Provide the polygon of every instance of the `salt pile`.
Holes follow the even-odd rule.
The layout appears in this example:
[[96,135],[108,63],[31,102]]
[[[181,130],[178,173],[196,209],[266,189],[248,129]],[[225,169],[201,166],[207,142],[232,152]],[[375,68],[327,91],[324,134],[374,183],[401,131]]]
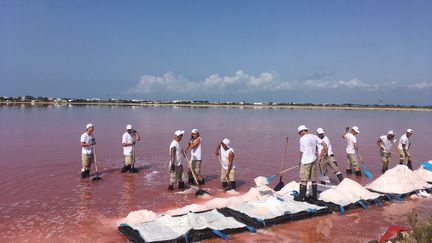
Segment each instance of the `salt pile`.
[[355,203],[360,200],[367,200],[379,198],[380,194],[369,191],[362,186],[358,183],[346,177],[339,185],[334,188],[329,189],[319,194],[319,200],[327,202],[331,202],[340,205],[345,206],[350,204]]
[[[432,171],[426,169],[422,166],[420,167],[418,167],[420,168],[414,171],[419,177],[428,182],[432,182]],[[432,164],[432,161],[429,161],[430,164]]]
[[409,193],[414,191],[432,187],[416,173],[410,170],[407,166],[403,165],[397,165],[397,166],[387,171],[382,175],[374,181],[366,186],[368,189],[379,192],[385,193],[402,194]]
[[131,224],[140,223],[146,222],[153,221],[158,218],[159,218],[159,215],[158,215],[152,211],[144,210],[141,210],[137,211],[133,211],[129,213],[127,217],[122,220],[123,223]]

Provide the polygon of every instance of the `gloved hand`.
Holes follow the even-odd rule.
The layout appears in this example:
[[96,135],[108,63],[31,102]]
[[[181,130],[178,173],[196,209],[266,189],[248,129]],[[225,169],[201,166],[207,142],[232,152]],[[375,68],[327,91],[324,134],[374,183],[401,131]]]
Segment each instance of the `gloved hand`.
[[96,141],[95,138],[92,138],[90,142],[90,145],[96,145]]
[[346,132],[348,132],[350,128],[348,127],[345,128]]
[[132,144],[135,145],[136,143],[136,141],[132,141]]
[[136,130],[132,130],[132,133],[137,133],[137,131]]

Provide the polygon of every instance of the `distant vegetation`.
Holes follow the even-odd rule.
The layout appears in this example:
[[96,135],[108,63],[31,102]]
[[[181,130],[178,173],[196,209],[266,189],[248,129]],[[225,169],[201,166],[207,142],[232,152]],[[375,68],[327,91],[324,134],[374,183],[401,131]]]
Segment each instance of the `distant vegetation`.
[[0,96],[0,104],[20,104],[27,103],[36,105],[55,104],[108,104],[131,105],[157,105],[161,104],[166,105],[180,105],[209,106],[213,105],[226,106],[249,106],[282,107],[313,107],[356,108],[401,108],[411,108],[432,109],[432,106],[399,105],[389,104],[373,104],[369,105],[365,104],[353,104],[349,103],[339,104],[302,103],[298,103],[290,102],[292,103],[269,102],[248,102],[244,101],[230,102],[199,100],[146,100],[134,99],[130,100],[124,99],[110,99],[88,98],[84,99],[70,98],[44,97],[37,97],[26,95],[27,96],[10,97],[4,96]]

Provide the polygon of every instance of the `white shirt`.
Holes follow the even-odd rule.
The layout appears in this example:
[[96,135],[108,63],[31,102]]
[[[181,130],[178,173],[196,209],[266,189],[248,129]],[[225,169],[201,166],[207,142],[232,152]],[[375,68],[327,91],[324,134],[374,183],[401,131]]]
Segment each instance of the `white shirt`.
[[356,137],[351,133],[346,133],[345,136],[344,136],[347,141],[346,153],[349,154],[355,154],[355,149],[354,144],[358,143],[357,142]]
[[406,134],[404,134],[400,137],[399,141],[398,146],[401,151],[403,151],[403,149],[402,145],[405,145],[405,149],[408,150],[410,146],[410,141],[408,137],[407,138]]
[[[333,152],[331,144],[329,138],[326,136],[324,136],[323,139],[319,139],[323,142],[327,144],[328,150],[327,154],[330,156],[335,154],[333,153],[335,152]],[[318,150],[318,154],[321,154],[322,148],[323,150],[323,146],[324,145],[320,144],[318,146],[317,144]]]
[[[93,138],[93,136],[92,135],[88,135],[86,131],[85,133],[82,134],[80,140],[81,142],[85,142],[86,144],[90,144]],[[94,145],[91,145],[87,147],[82,147],[82,154],[92,154],[93,146]]]
[[199,137],[192,142],[192,144],[195,140],[199,140],[199,144],[194,148],[191,149],[191,160],[201,160],[201,138]]
[[173,165],[180,166],[182,164],[181,151],[179,143],[175,140],[173,140],[170,145],[169,149],[169,153],[171,157],[171,150],[174,146],[176,149],[176,161],[172,162],[175,164]]
[[392,140],[393,141],[389,140],[388,139],[386,135],[384,135],[380,137],[380,139],[382,142],[382,143],[381,147],[384,148],[384,152],[389,153],[390,153],[393,146],[396,142],[396,139]]
[[316,154],[317,150],[317,146],[322,143],[321,139],[315,135],[311,134],[305,134],[307,135],[303,135],[300,139],[300,150],[303,154],[302,153],[301,163],[304,164],[309,164],[313,162],[317,159]]
[[[137,140],[136,139],[135,136],[133,136],[127,132],[125,132],[122,136],[122,144],[128,144],[132,143]],[[123,146],[123,155],[133,155],[134,144],[129,146]]]
[[[221,144],[220,149],[220,154],[221,158],[222,166],[224,169],[228,169],[229,164],[229,160],[228,157],[230,152],[232,152],[234,155],[234,149],[232,148],[230,148],[226,150],[225,151]],[[232,163],[232,168],[236,168],[234,161]]]

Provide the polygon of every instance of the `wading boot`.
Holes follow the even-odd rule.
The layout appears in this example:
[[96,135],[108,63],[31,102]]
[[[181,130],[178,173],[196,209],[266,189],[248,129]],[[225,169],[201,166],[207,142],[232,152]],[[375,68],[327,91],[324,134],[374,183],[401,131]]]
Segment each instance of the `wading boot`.
[[317,201],[318,199],[317,188],[317,184],[312,184],[312,199],[313,201]]
[[300,183],[299,195],[296,197],[294,197],[294,200],[297,201],[305,201],[305,198],[307,186],[305,185],[301,185]]
[[342,173],[338,172],[340,173],[336,174],[336,175],[340,182],[342,182],[343,178],[344,180]]
[[130,167],[130,165],[124,165],[121,170],[121,173],[124,173],[129,171]]
[[180,189],[184,189],[185,187],[185,183],[182,181],[181,180],[178,184],[178,188]]
[[359,170],[357,171],[355,171],[355,175],[358,176],[362,176],[362,172]]
[[346,174],[352,174],[352,170],[353,169],[350,168],[346,169]]
[[236,181],[231,181],[230,183],[232,191],[233,190],[237,189],[236,188]]
[[199,185],[204,185],[205,184],[205,180],[206,179],[202,178],[198,181]]
[[167,189],[172,191],[174,189],[173,186],[174,185],[170,185],[167,187],[169,188]]
[[86,178],[90,177],[90,171],[91,170],[87,169],[85,171],[85,178]]
[[225,189],[228,187],[228,183],[226,182],[222,182],[222,188]]
[[188,183],[192,185],[196,184],[195,183],[194,178],[193,177],[189,177],[188,179]]
[[81,178],[84,179],[86,178],[86,174],[85,170],[81,172]]

